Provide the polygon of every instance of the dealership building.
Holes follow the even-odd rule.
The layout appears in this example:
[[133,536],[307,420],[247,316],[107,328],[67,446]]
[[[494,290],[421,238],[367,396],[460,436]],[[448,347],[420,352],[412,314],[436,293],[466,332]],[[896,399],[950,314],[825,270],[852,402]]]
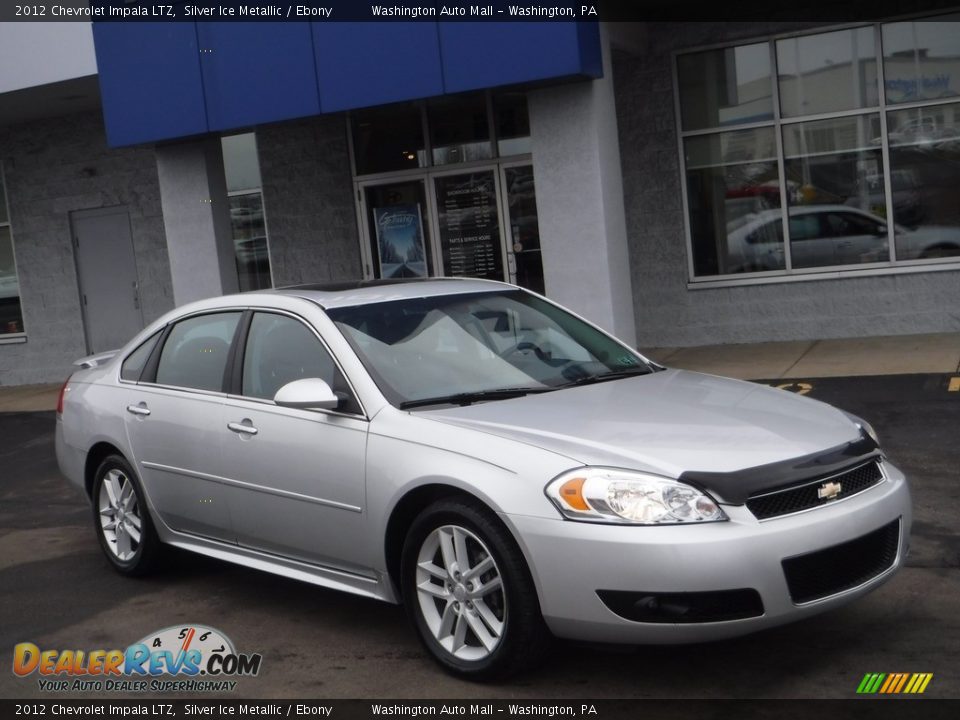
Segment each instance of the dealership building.
[[471,276],[516,282],[566,305],[640,348],[958,331],[960,327],[960,15],[912,4],[909,15],[888,14],[864,21],[608,22],[230,22],[49,22],[0,24],[0,386],[62,380],[77,357],[114,348],[175,305],[210,296],[300,283],[417,276]]

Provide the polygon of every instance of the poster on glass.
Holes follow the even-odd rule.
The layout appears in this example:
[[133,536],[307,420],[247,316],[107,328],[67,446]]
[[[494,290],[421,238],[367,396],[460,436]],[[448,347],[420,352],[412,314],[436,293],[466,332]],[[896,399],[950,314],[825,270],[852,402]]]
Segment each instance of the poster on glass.
[[395,205],[373,209],[379,259],[380,273],[381,278],[410,278],[427,276],[427,269],[421,213],[419,203],[410,205]]
[[473,173],[441,176],[435,179],[438,208],[439,234],[445,274],[451,276],[466,276],[504,281],[495,179],[493,171],[479,171]]

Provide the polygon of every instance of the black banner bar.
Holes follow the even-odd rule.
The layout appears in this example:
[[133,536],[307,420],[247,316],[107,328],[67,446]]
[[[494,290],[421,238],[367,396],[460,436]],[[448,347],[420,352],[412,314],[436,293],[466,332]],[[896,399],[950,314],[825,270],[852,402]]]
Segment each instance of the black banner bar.
[[912,699],[799,700],[534,700],[498,701],[457,699],[437,700],[264,700],[204,699],[193,700],[153,698],[134,701],[126,700],[88,699],[0,700],[0,718],[54,717],[147,718],[298,718],[318,718],[333,720],[419,720],[423,718],[478,720],[493,718],[529,720],[533,718],[595,720],[684,719],[735,720],[802,720],[840,718],[847,720],[892,720],[921,717],[925,720],[952,720],[960,715],[960,700],[935,700],[916,696]]
[[370,0],[165,0],[38,0],[34,2],[4,0],[0,5],[0,22],[88,21],[101,22],[239,22],[264,21],[293,22],[466,22],[703,21],[827,21],[843,22],[879,20],[895,16],[932,13],[957,7],[957,0],[807,0],[803,2],[775,3],[765,0],[732,0],[722,3],[699,0],[545,0],[541,2],[526,0],[489,0],[473,3],[426,0],[397,0],[378,2]]

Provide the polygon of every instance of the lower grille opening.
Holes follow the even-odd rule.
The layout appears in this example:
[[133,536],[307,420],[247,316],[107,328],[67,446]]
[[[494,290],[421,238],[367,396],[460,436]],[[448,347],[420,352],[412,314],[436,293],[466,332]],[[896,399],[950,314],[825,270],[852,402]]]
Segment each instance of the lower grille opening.
[[812,553],[783,560],[782,566],[792,600],[798,604],[820,599],[857,587],[888,570],[896,560],[900,535],[900,519],[859,538]]
[[621,617],[632,621],[652,623],[694,623],[727,621],[762,616],[765,610],[759,594],[755,589],[737,589],[724,591],[661,593],[598,590],[597,594],[608,608]]

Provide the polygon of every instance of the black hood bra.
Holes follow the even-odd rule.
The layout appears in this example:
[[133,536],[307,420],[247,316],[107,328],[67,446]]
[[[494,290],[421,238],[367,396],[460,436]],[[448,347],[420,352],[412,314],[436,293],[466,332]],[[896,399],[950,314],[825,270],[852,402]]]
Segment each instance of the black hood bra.
[[830,449],[795,458],[727,473],[692,471],[685,472],[679,477],[680,481],[709,492],[719,501],[727,504],[742,505],[751,496],[757,493],[782,489],[839,473],[881,455],[880,449],[871,437],[863,433],[859,439]]

